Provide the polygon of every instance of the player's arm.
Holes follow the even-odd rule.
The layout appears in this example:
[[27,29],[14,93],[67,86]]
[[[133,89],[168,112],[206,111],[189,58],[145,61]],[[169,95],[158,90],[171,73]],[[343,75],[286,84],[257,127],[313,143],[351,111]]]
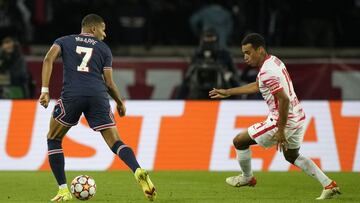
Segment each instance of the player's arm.
[[116,85],[113,80],[112,69],[104,69],[104,79],[106,86],[107,86],[109,95],[114,99],[117,104],[117,108],[118,112],[121,117],[125,115],[126,111],[126,109],[121,97],[120,93]]
[[276,99],[279,103],[279,118],[278,125],[277,127],[282,130],[284,130],[287,122],[288,118],[289,105],[290,101],[288,97],[285,93],[284,90],[281,90],[274,94],[274,95]]
[[219,98],[225,98],[234,95],[246,94],[250,94],[259,92],[258,81],[251,83],[238,87],[227,89],[217,89],[215,88],[209,92],[209,94],[210,98],[214,99]]
[[277,124],[278,130],[278,131],[275,135],[276,138],[278,143],[277,144],[277,149],[283,150],[287,150],[287,142],[285,138],[285,129],[288,118],[288,115],[290,100],[286,94],[285,93],[283,89],[282,89],[274,94],[274,96],[278,102],[279,114],[279,119]]
[[50,99],[49,92],[49,87],[50,79],[53,67],[53,64],[54,62],[60,54],[61,50],[61,48],[57,45],[55,44],[51,46],[43,60],[42,71],[42,83],[41,94],[39,100],[40,104],[46,108],[47,108]]

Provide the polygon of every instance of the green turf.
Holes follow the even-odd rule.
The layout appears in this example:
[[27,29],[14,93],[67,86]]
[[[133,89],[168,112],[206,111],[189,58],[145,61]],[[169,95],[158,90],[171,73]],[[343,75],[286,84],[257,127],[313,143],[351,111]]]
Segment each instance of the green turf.
[[[313,200],[321,193],[321,186],[313,179],[300,172],[255,172],[258,182],[255,188],[246,187],[240,188],[234,188],[225,184],[224,179],[228,176],[237,174],[233,172],[182,172],[172,171],[170,172],[151,172],[150,175],[158,190],[158,198],[156,202],[166,203],[170,202],[187,203],[194,203],[253,202],[319,202]],[[7,202],[48,202],[49,199],[56,194],[57,188],[55,181],[50,172],[6,172],[2,171],[0,174],[0,203]],[[95,196],[90,202],[148,202],[143,195],[140,188],[136,183],[131,173],[114,171],[108,172],[68,172],[67,176],[69,180],[78,175],[85,174],[92,176],[95,180],[97,185],[97,192]],[[334,200],[330,200],[330,202],[360,202],[360,189],[359,185],[360,177],[360,173],[328,173],[329,176],[336,180],[341,187],[343,194]],[[73,200],[73,202],[78,202],[78,200]]]

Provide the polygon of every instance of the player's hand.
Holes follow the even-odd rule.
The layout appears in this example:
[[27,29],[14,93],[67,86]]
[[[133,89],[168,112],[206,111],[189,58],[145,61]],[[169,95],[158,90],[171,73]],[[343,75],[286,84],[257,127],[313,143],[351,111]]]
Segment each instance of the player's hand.
[[125,116],[126,112],[126,108],[123,102],[119,103],[121,104],[117,104],[117,110],[120,116],[121,117]]
[[224,89],[219,89],[213,88],[213,90],[209,91],[209,97],[213,99],[217,99],[226,98],[230,96],[231,95],[226,94],[226,90]]
[[45,108],[47,108],[49,103],[50,98],[49,93],[41,93],[40,97],[39,98],[39,103]]
[[288,143],[285,137],[285,133],[284,130],[278,130],[274,135],[274,137],[277,141],[276,149],[280,151],[280,152],[283,151],[287,151],[288,147]]

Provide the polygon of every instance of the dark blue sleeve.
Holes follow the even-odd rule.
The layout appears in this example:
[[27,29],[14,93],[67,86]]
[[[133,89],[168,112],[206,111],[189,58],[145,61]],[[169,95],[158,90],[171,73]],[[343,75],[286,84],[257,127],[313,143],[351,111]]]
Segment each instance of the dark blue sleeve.
[[53,45],[58,45],[59,46],[61,50],[61,54],[59,55],[62,55],[64,43],[65,39],[64,41],[65,37],[59,37],[61,38],[57,38],[54,42]]
[[53,44],[55,44],[61,47],[62,49],[64,38],[65,37],[59,37],[61,38],[57,38],[54,42]]
[[111,69],[112,67],[112,57],[113,59],[112,54],[110,49],[107,45],[105,48],[105,57],[104,55],[105,60],[104,69]]

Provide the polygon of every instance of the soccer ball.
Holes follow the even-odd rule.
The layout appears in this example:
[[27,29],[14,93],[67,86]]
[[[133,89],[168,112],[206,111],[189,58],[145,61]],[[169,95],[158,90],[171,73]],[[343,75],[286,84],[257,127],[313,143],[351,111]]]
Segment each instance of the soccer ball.
[[89,176],[85,175],[82,175],[75,177],[71,183],[71,192],[77,199],[82,200],[87,200],[91,198],[95,195],[96,189],[96,187],[95,180]]

